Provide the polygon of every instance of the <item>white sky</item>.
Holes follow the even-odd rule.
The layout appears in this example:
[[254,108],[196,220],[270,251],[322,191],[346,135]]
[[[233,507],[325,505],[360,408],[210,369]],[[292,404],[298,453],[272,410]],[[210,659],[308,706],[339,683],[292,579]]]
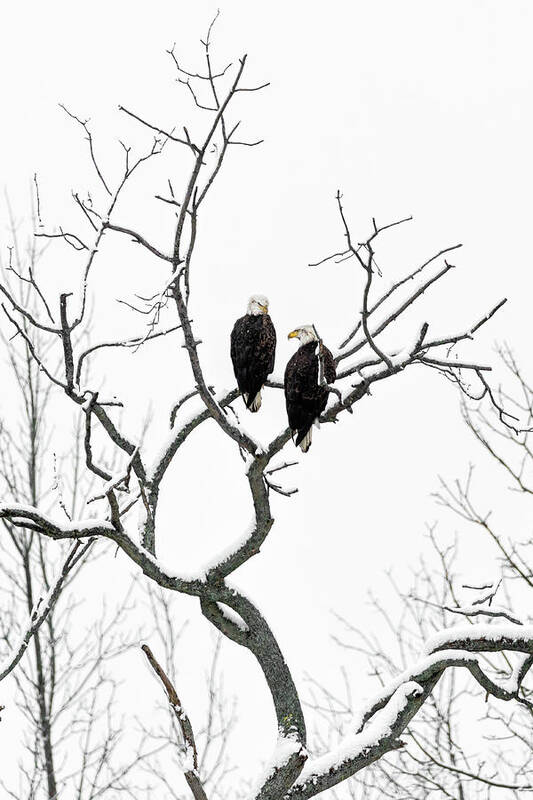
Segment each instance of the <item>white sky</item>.
[[[243,132],[266,141],[260,148],[234,149],[207,204],[193,274],[192,314],[204,343],[202,353],[208,379],[219,387],[233,385],[227,336],[251,292],[267,293],[279,337],[276,371],[280,375],[292,350],[284,335],[296,325],[314,321],[328,345],[336,348],[354,319],[361,279],[353,263],[310,269],[305,264],[343,246],[333,195],[340,186],[356,239],[368,232],[372,215],[381,223],[412,214],[415,221],[387,236],[380,259],[384,287],[446,245],[465,243],[452,260],[457,266],[386,340],[390,348],[399,347],[425,319],[435,335],[466,328],[505,295],[509,302],[466,353],[493,360],[493,341],[510,341],[527,371],[531,332],[531,257],[530,234],[533,132],[531,39],[533,8],[529,2],[446,1],[298,2],[126,2],[79,4],[50,0],[46,3],[10,4],[3,9],[0,49],[4,119],[0,134],[0,176],[20,216],[27,212],[27,188],[35,170],[40,176],[44,223],[51,225],[78,220],[68,206],[71,188],[96,190],[80,135],[56,104],[61,101],[82,117],[91,117],[105,167],[116,176],[117,137],[145,146],[148,138],[116,109],[120,103],[166,127],[192,120],[185,88],[177,86],[166,49],[173,44],[199,68],[201,52],[195,45],[220,4],[214,45],[224,63],[247,51],[249,83],[272,82],[268,90],[239,99]],[[373,628],[364,602],[367,591],[384,588],[383,571],[392,567],[401,575],[427,546],[423,524],[442,515],[430,497],[440,474],[454,479],[481,455],[461,423],[456,392],[440,377],[418,368],[378,385],[350,417],[315,434],[312,450],[284,480],[301,488],[293,499],[273,498],[276,525],[261,553],[233,577],[266,614],[300,686],[304,671],[333,682],[340,655],[331,639],[331,609]],[[204,426],[190,441],[166,478],[160,510],[159,551],[179,569],[192,569],[240,534],[250,517],[239,456],[213,427]],[[155,453],[165,433],[170,403],[190,387],[181,351],[170,341],[138,353],[94,358],[94,377],[126,403],[125,426],[136,436],[150,402],[154,414],[148,445]],[[94,271],[95,309],[94,341],[139,330],[139,320],[114,302],[159,287],[166,273],[126,241],[107,242]],[[140,229],[163,250],[170,249],[172,216],[152,195],[164,191],[169,170],[177,191],[186,177],[184,154],[169,147],[164,168],[146,168],[114,221]],[[261,731],[254,729],[250,712],[242,712],[240,740],[255,734],[249,755],[258,763],[273,737],[273,717],[255,665],[234,645],[226,647],[228,683],[262,714]],[[177,603],[180,619],[191,615],[194,645],[184,653],[181,695],[200,704],[197,679],[208,630],[195,603],[184,598]],[[464,572],[475,552],[477,568],[494,570],[494,553],[481,547],[476,533],[446,516],[442,528],[460,531]],[[285,423],[281,393],[267,393],[261,414],[245,422],[258,438],[265,438]],[[80,267],[70,252],[58,249],[46,283],[63,289]],[[480,497],[494,488],[494,473],[480,466]],[[18,753],[5,723],[0,726],[0,745]],[[506,530],[523,532],[525,524],[518,513]],[[119,558],[100,579],[127,565]],[[353,678],[368,690],[365,668]],[[132,684],[145,678],[129,665]],[[9,243],[2,225],[2,246]]]

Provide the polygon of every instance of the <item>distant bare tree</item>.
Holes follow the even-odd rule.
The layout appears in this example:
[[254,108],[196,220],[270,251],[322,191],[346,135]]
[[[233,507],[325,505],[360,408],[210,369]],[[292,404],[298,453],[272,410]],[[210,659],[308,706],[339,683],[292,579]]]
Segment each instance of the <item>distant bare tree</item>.
[[[0,612],[0,637],[10,655],[0,667],[2,677],[18,665],[14,673],[18,709],[23,713],[26,756],[20,763],[18,787],[12,788],[0,777],[0,782],[7,795],[18,800],[44,797],[54,800],[67,789],[70,796],[88,799],[115,795],[116,790],[126,791],[130,785],[127,779],[138,757],[124,759],[119,750],[121,723],[115,702],[116,681],[108,667],[110,661],[131,645],[126,636],[126,619],[131,603],[127,598],[114,609],[105,612],[86,630],[75,621],[80,605],[72,586],[81,567],[101,556],[94,552],[95,539],[73,543],[52,543],[25,527],[17,528],[6,518],[2,519],[5,535],[0,536],[0,573],[3,579]],[[94,487],[94,476],[84,470],[83,439],[79,424],[75,424],[66,456],[54,450],[54,423],[49,418],[51,386],[26,348],[16,349],[3,338],[17,391],[16,404],[21,412],[0,422],[0,477],[3,493],[22,505],[60,506],[67,522],[81,514]],[[20,245],[14,218],[10,221],[12,241],[6,272],[20,279],[18,302],[36,312],[38,304],[47,309],[46,300],[36,291],[39,261],[43,254],[34,237],[26,248]],[[38,332],[33,339],[39,349],[47,350]]]
[[[51,539],[75,543],[97,540],[112,541],[148,579],[166,590],[198,597],[201,613],[226,637],[254,654],[272,695],[278,726],[278,743],[252,794],[262,800],[287,797],[304,800],[336,785],[403,746],[399,737],[430,697],[443,673],[458,666],[467,669],[485,691],[501,700],[516,701],[526,670],[517,672],[513,684],[501,684],[485,671],[481,652],[518,652],[525,666],[533,652],[533,627],[490,629],[480,624],[458,635],[452,627],[425,643],[424,657],[383,688],[352,721],[348,737],[321,755],[309,757],[302,702],[275,636],[255,604],[226,580],[259,551],[274,525],[270,492],[287,493],[271,471],[288,467],[291,462],[277,460],[292,436],[284,422],[270,442],[258,444],[240,423],[236,409],[229,409],[238,395],[237,389],[219,394],[204,372],[194,325],[189,312],[192,272],[204,205],[230,152],[237,146],[254,147],[258,142],[236,136],[241,121],[229,118],[238,96],[250,97],[265,86],[245,83],[246,56],[220,70],[213,66],[209,31],[203,45],[205,61],[201,70],[185,67],[174,49],[169,53],[180,85],[184,85],[201,119],[196,133],[190,126],[176,127],[167,107],[160,112],[168,119],[148,120],[141,111],[119,107],[132,123],[157,135],[139,158],[126,145],[120,174],[111,175],[100,163],[89,123],[68,111],[87,141],[96,183],[88,193],[72,195],[85,229],[76,233],[64,227],[37,233],[72,248],[72,269],[81,268],[81,289],[74,299],[63,291],[49,306],[53,315],[36,314],[20,303],[4,281],[0,288],[6,299],[5,316],[45,376],[73,403],[85,420],[85,464],[102,484],[94,499],[102,504],[100,516],[66,521],[35,504],[28,506],[6,501],[0,507],[0,518]],[[347,412],[381,382],[413,367],[437,369],[472,394],[464,374],[479,385],[478,396],[487,394],[501,422],[518,430],[518,421],[505,410],[487,378],[491,368],[474,358],[449,357],[450,346],[471,341],[505,301],[466,324],[457,322],[454,333],[429,334],[438,324],[414,321],[412,335],[391,350],[383,344],[382,333],[413,308],[418,298],[453,267],[447,261],[435,271],[436,261],[457,249],[457,245],[440,250],[383,293],[376,295],[375,278],[379,271],[374,254],[387,231],[407,220],[380,225],[373,219],[369,235],[354,237],[338,193],[336,198],[344,245],[326,259],[351,260],[365,282],[354,304],[357,313],[336,356],[338,382],[320,422],[347,421]],[[168,467],[175,458],[186,459],[188,450],[181,447],[205,421],[211,421],[212,436],[225,436],[244,457],[247,469],[236,472],[234,481],[246,481],[253,510],[253,522],[230,551],[217,555],[195,576],[172,574],[157,557],[158,505]],[[110,347],[138,347],[179,329],[192,380],[171,412],[171,428],[154,463],[149,463],[142,445],[127,436],[115,416],[116,400],[107,398],[83,373],[88,357],[98,349]],[[73,339],[88,326],[87,308],[93,263],[102,257],[100,243],[108,236],[126,237],[153,260],[154,287],[150,298],[136,293],[124,301],[142,315],[147,324],[133,339],[97,344],[83,350]],[[133,185],[130,178],[172,148],[179,148],[190,161],[181,191],[175,189],[176,162],[168,162],[169,187],[154,186],[154,195],[173,221],[172,241],[160,246],[122,219],[119,202]],[[191,757],[183,759],[184,776],[197,799],[206,793],[195,759],[194,732],[180,728]],[[93,452],[93,427],[96,423],[122,461],[117,471],[109,470]],[[184,420],[179,412],[194,396],[201,406]],[[139,528],[128,515],[134,505],[141,510]],[[34,336],[34,331],[46,338],[46,354]],[[63,365],[56,370],[51,353],[60,353]],[[178,708],[171,685],[165,686],[173,707]],[[276,392],[283,386],[278,379],[267,384]],[[445,325],[451,325],[448,307]],[[169,665],[160,666],[165,676]]]

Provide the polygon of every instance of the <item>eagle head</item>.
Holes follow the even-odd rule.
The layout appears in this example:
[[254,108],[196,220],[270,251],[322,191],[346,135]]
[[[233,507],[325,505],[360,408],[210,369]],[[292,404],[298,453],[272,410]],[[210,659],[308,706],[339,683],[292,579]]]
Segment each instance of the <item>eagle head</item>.
[[253,295],[249,298],[247,310],[247,314],[256,316],[262,314],[267,314],[269,306],[269,301],[267,297],[263,295],[257,294],[258,295]]
[[295,338],[299,339],[301,345],[306,344],[312,341],[318,341],[318,337],[316,333],[315,329],[313,325],[305,325],[295,329],[288,334],[288,339]]

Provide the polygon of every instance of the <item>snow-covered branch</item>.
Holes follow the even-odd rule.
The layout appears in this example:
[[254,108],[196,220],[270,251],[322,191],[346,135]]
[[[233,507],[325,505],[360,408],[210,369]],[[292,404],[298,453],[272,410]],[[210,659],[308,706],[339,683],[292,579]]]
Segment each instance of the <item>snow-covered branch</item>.
[[[533,626],[472,625],[465,628],[460,627],[443,630],[426,642],[426,654],[419,662],[392,680],[360,710],[359,721],[352,722],[355,732],[346,736],[339,746],[319,757],[308,760],[300,776],[286,796],[293,798],[309,798],[359,772],[387,753],[404,746],[400,736],[426,700],[446,670],[456,668],[465,668],[485,691],[499,700],[525,702],[519,695],[521,685],[533,661]],[[512,679],[506,683],[493,680],[482,667],[477,653],[518,651],[525,656],[516,669]]]

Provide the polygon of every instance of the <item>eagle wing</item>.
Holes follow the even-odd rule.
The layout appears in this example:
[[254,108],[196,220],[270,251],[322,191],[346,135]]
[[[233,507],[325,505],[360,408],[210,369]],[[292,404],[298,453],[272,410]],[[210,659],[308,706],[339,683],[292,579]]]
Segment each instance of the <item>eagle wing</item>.
[[263,325],[261,335],[261,350],[263,351],[265,358],[265,367],[268,376],[274,369],[276,344],[277,340],[275,328],[269,315],[265,313],[262,317]]
[[244,316],[236,320],[232,330],[230,340],[230,353],[237,379],[237,370],[241,370],[249,364],[253,357],[254,353],[255,337],[250,335],[249,325],[247,324],[248,320],[248,316]]
[[328,393],[326,388],[318,384],[318,358],[315,350],[317,345],[313,344],[301,346],[288,362],[285,374],[285,392],[287,412],[291,429],[306,432],[325,407]]
[[328,385],[330,385],[335,382],[336,376],[336,367],[335,363],[334,358],[331,352],[326,346],[322,345],[322,355],[324,374],[325,379]]

